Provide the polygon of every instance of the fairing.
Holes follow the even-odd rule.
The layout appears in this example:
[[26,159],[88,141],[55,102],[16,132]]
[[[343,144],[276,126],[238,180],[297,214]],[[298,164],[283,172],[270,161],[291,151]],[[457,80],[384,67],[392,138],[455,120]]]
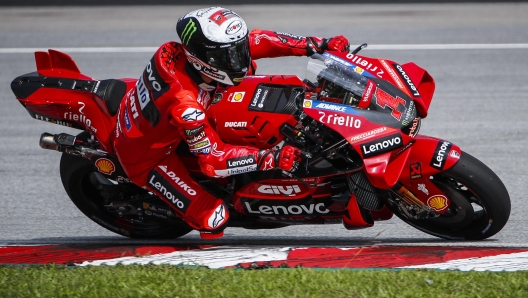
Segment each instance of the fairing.
[[[423,202],[440,213],[448,207],[450,201],[440,202],[441,191],[428,178],[453,166],[461,155],[460,148],[446,141],[418,135],[420,119],[426,117],[434,89],[434,81],[427,72],[413,63],[399,64],[389,60],[369,58],[353,54],[331,52],[312,56],[305,82],[296,76],[282,75],[260,75],[246,76],[240,84],[217,92],[208,111],[208,120],[224,142],[235,145],[252,146],[263,149],[272,148],[287,140],[282,129],[285,124],[294,127],[298,126],[302,114],[331,129],[343,138],[356,151],[360,163],[350,168],[338,169],[323,158],[313,161],[295,173],[300,179],[285,178],[272,171],[263,176],[246,176],[246,181],[237,187],[231,199],[235,210],[240,214],[263,220],[288,224],[329,223],[342,220],[348,229],[371,227],[374,220],[389,220],[393,214],[386,207],[376,210],[367,210],[359,205],[354,194],[348,192],[347,175],[363,170],[370,184],[379,189],[391,189],[398,183],[404,185]],[[37,72],[17,77],[11,85],[16,97],[34,118],[88,131],[99,141],[103,150],[113,154],[112,140],[117,116],[109,111],[104,100],[96,95],[99,81],[82,74],[71,57],[58,51],[36,52]],[[92,159],[99,172],[117,181],[128,181],[116,157]],[[322,96],[318,85],[321,78],[330,81],[344,90],[336,97]],[[186,153],[177,152],[193,176],[202,177],[194,157],[188,154],[188,147]],[[136,79],[123,79],[128,91],[134,86]],[[334,69],[333,76],[325,76],[325,69]],[[226,186],[229,180],[220,179],[215,182]]]

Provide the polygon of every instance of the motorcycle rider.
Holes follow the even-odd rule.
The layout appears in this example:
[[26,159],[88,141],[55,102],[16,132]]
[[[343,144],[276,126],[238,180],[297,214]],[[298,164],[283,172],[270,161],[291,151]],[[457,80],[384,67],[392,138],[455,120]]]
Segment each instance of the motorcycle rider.
[[262,150],[247,146],[234,146],[223,142],[204,116],[214,96],[232,85],[238,85],[246,75],[254,74],[256,69],[255,59],[285,56],[309,56],[327,49],[343,51],[348,50],[348,41],[343,35],[330,38],[304,37],[286,33],[255,29],[249,32],[243,19],[233,11],[219,7],[210,7],[190,12],[178,20],[176,27],[181,43],[171,41],[164,44],[157,50],[133,89],[128,92],[125,100],[120,105],[114,144],[118,158],[132,182],[153,192],[170,205],[183,220],[200,232],[201,238],[216,238],[222,236],[229,214],[224,202],[203,189],[200,184],[191,178],[179,156],[174,153],[181,140],[187,143],[190,152],[196,155],[201,169],[205,175],[212,177],[223,177],[251,171],[280,169],[286,171],[294,171],[300,160],[300,150],[291,146]]

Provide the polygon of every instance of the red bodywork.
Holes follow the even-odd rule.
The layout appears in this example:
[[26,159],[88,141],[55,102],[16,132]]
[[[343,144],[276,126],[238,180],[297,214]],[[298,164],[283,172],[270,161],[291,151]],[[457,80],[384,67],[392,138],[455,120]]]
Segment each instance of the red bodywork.
[[[379,113],[385,113],[386,117],[402,117],[398,105],[403,105],[410,110],[415,105],[417,117],[423,118],[427,116],[435,85],[431,75],[414,63],[399,65],[392,61],[342,53],[331,53],[335,59],[341,59],[355,67],[355,71],[371,77],[373,81],[380,80],[388,82],[401,92],[399,97],[387,93],[379,86],[375,91],[377,103],[370,94],[361,106],[378,105],[378,112],[350,107],[328,110],[339,106],[326,105],[320,101],[304,99],[303,111],[308,116],[339,133],[363,157],[363,169],[370,184],[381,189],[391,189],[398,183],[404,186],[425,204],[441,213],[449,207],[449,201],[441,190],[430,182],[429,177],[453,166],[460,159],[461,152],[460,148],[446,141],[413,133],[406,133],[403,129],[374,121]],[[234,209],[239,213],[257,216],[261,219],[289,223],[326,223],[342,219],[349,229],[372,226],[372,220],[383,220],[391,218],[392,214],[387,208],[370,211],[370,219],[359,206],[353,194],[347,203],[341,204],[332,201],[333,178],[336,174],[326,176],[302,177],[302,181],[290,178],[278,178],[255,181],[240,188],[232,197]],[[95,94],[99,81],[82,74],[70,56],[57,51],[35,53],[38,75],[47,78],[51,85],[39,87],[27,96],[16,97],[34,118],[88,131],[100,142],[101,149],[111,154],[115,151],[112,146],[113,132],[118,114],[111,115],[106,102]],[[292,114],[258,111],[260,86],[287,86],[287,93],[297,88],[304,88],[304,82],[296,76],[282,75],[249,76],[239,85],[228,88],[221,93],[221,99],[210,107],[208,113],[209,120],[225,143],[271,149],[285,138],[279,129],[284,123],[294,126],[299,122]],[[198,172],[199,167],[193,163],[193,158],[182,158],[192,172]],[[384,144],[394,145],[394,149],[380,154],[374,151]],[[128,91],[135,86],[136,79],[119,79],[125,83]],[[27,78],[20,76],[18,83],[22,85]]]

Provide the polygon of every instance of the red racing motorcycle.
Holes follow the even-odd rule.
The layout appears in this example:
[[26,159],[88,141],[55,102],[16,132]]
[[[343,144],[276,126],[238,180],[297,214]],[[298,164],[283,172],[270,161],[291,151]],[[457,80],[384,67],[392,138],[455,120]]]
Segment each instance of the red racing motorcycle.
[[[449,141],[418,134],[421,120],[427,116],[435,86],[433,78],[423,69],[413,63],[400,64],[389,60],[357,55],[363,45],[349,53],[329,52],[313,55],[309,61],[305,80],[293,75],[248,75],[241,83],[215,94],[208,112],[208,119],[224,142],[236,145],[248,145],[264,149],[288,144],[301,148],[304,158],[295,172],[271,171],[253,171],[249,160],[234,160],[230,172],[238,174],[224,178],[211,178],[202,174],[186,143],[182,141],[175,153],[180,155],[191,175],[203,188],[226,202],[230,210],[228,226],[255,229],[281,228],[289,225],[341,223],[348,229],[369,228],[377,221],[388,220],[394,214],[410,225],[428,234],[451,240],[475,240],[487,238],[499,232],[507,222],[511,207],[508,191],[496,174],[485,165]],[[13,80],[11,87],[17,99],[35,119],[83,130],[78,135],[42,133],[40,147],[63,152],[60,164],[61,179],[68,196],[85,215],[103,227],[118,234],[134,238],[177,238],[193,230],[176,215],[169,205],[150,192],[131,183],[116,157],[112,144],[118,109],[127,92],[135,86],[136,79],[118,79],[96,80],[81,73],[71,57],[59,51],[35,52],[37,71],[20,76]]]

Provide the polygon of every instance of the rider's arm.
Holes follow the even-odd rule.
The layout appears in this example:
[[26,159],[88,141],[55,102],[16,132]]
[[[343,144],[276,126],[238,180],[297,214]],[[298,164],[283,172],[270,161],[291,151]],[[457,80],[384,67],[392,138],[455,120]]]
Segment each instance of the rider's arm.
[[343,51],[348,50],[348,40],[343,36],[336,36],[328,39],[319,37],[305,37],[282,32],[254,29],[249,34],[250,48],[250,52],[252,59],[269,58],[288,56],[310,56],[315,53],[321,53],[325,50],[332,50]]
[[191,92],[183,90],[176,94],[177,104],[171,109],[171,122],[178,130],[183,139],[187,142],[190,152],[198,156],[198,161],[203,173],[212,177],[223,177],[241,173],[259,170],[271,170],[277,168],[288,171],[293,170],[300,159],[300,150],[290,146],[285,146],[279,150],[259,149],[247,146],[236,146],[224,143],[210,125],[205,116],[205,112]]

